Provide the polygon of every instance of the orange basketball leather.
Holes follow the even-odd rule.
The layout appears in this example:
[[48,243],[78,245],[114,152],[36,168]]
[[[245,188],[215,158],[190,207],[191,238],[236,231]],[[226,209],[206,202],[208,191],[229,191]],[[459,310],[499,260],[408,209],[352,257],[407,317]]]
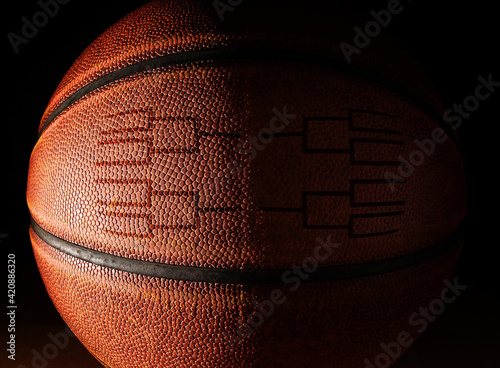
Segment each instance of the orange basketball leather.
[[236,285],[215,283],[187,282],[149,277],[117,271],[83,262],[53,249],[31,232],[36,257],[50,295],[72,330],[90,351],[109,367],[305,367],[364,367],[364,359],[372,360],[382,352],[380,344],[396,341],[399,332],[412,330],[408,323],[409,316],[439,296],[444,287],[441,281],[452,273],[457,260],[457,251],[448,252],[435,259],[404,270],[345,281],[303,284],[295,291],[286,293],[287,298],[283,304],[277,306],[273,315],[255,329],[249,323],[249,316],[257,310],[255,304],[268,300],[276,285]]
[[[125,259],[196,268],[254,270],[289,269],[313,255],[320,239],[333,239],[338,245],[330,256],[317,262],[319,267],[365,264],[421,252],[453,236],[465,213],[465,179],[455,135],[428,109],[438,109],[440,104],[418,68],[398,50],[384,63],[383,47],[363,51],[357,63],[363,72],[343,67],[342,55],[334,46],[350,33],[341,23],[333,33],[313,34],[334,24],[293,23],[288,34],[271,22],[251,25],[218,19],[209,1],[153,1],[121,20],[96,40],[74,64],[54,93],[40,124],[41,133],[30,160],[27,198],[33,221],[45,231],[66,242]],[[37,263],[50,296],[66,322],[92,354],[108,367],[358,367],[379,352],[379,343],[396,338],[412,313],[438,296],[444,279],[452,277],[461,242],[432,258],[398,270],[350,279],[302,283],[255,332],[231,345],[226,339],[239,333],[242,321],[277,288],[276,284],[187,281],[148,276],[93,264],[56,249],[30,230]],[[401,176],[401,159],[408,158],[439,126],[450,135],[422,160],[406,178]],[[210,55],[153,66],[148,62],[169,55]],[[388,173],[400,176],[402,180],[387,182]],[[334,60],[338,68],[326,66],[323,59]],[[396,81],[401,90],[393,89],[388,81]]]

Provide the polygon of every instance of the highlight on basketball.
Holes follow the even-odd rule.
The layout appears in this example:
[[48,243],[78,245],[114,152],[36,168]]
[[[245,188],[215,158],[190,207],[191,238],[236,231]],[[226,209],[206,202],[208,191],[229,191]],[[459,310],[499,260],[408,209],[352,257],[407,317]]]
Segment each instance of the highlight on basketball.
[[[459,140],[452,123],[443,118],[445,107],[436,88],[418,63],[381,31],[363,44],[348,10],[327,11],[295,2],[232,1],[154,0],[142,6],[105,30],[77,59],[60,82],[42,115],[29,165],[27,200],[31,216],[30,236],[36,261],[51,300],[72,332],[103,366],[111,368],[207,367],[216,368],[327,367],[331,368],[388,367],[398,360],[427,327],[464,289],[454,277],[463,242],[461,226],[466,212],[466,180]],[[393,2],[373,16],[384,27],[404,9]],[[417,146],[424,157],[413,166]]]

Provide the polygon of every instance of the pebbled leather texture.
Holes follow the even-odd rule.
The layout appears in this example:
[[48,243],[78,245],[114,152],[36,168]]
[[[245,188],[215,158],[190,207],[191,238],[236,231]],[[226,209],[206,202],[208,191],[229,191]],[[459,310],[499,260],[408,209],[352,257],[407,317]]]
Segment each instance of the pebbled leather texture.
[[[43,229],[69,242],[120,257],[185,266],[245,269],[290,268],[312,255],[320,239],[330,238],[340,245],[331,256],[317,262],[319,266],[361,263],[407,254],[436,244],[456,232],[465,214],[465,179],[459,150],[450,139],[428,146],[434,130],[441,124],[406,96],[356,75],[308,63],[262,60],[208,60],[156,68],[126,76],[89,92],[58,114],[42,133],[31,155],[27,199],[32,217]],[[264,299],[274,287],[198,283],[153,278],[100,267],[60,253],[31,233],[36,259],[52,300],[69,326],[92,353],[110,367],[300,367],[356,367],[378,351],[380,342],[396,338],[412,312],[439,296],[443,280],[453,274],[457,251],[400,271],[353,280],[301,285],[264,325],[231,349],[221,341],[221,334],[237,331],[240,317],[252,312],[252,300]],[[338,43],[349,38],[349,27],[316,22],[310,27],[289,21],[283,30],[274,21],[247,24],[235,18],[220,22],[210,2],[177,0],[151,2],[112,26],[87,49],[66,74],[49,103],[39,127],[69,97],[84,86],[112,72],[155,57],[189,51],[223,48],[267,47],[300,50],[341,59]],[[394,49],[390,58],[376,45],[360,54],[359,65],[396,80],[437,108],[441,104],[414,62]],[[332,28],[336,30],[318,37],[317,29]],[[291,20],[300,19],[292,12],[287,15]],[[402,179],[387,183],[387,177]]]
[[[379,344],[395,342],[401,332],[408,332],[412,341],[419,337],[423,317],[418,314],[421,307],[427,308],[432,301],[440,298],[445,285],[443,281],[453,274],[459,251],[457,247],[432,260],[398,271],[362,278],[333,282],[297,284],[296,280],[284,285],[241,285],[187,282],[141,276],[94,265],[77,259],[56,250],[43,242],[31,231],[35,255],[50,296],[67,323],[86,348],[108,367],[119,368],[186,368],[190,367],[215,368],[245,368],[304,367],[353,368],[365,366],[364,359],[372,361],[383,352]],[[266,304],[277,289],[282,290],[281,304]],[[401,347],[402,354],[408,347]]]
[[[315,237],[331,236],[344,245],[325,265],[368,261],[410,252],[438,242],[453,233],[463,218],[464,206],[463,195],[464,181],[459,154],[449,139],[435,148],[435,152],[424,160],[404,182],[387,185],[386,172],[399,176],[398,156],[409,157],[417,147],[413,140],[427,140],[437,123],[406,101],[374,84],[319,67],[276,64],[271,62],[227,62],[164,68],[127,77],[88,94],[58,116],[40,138],[32,154],[29,174],[28,199],[34,220],[46,230],[63,239],[101,251],[132,258],[190,266],[247,268],[286,267],[308,257],[315,246]],[[283,136],[259,139],[259,132],[270,131],[272,118]],[[275,114],[292,116],[286,126]]]

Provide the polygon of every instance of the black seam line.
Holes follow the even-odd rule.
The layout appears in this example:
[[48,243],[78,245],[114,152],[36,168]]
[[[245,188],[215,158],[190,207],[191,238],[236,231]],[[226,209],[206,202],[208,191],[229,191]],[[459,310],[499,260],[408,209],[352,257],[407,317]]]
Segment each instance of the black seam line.
[[[44,242],[61,252],[93,264],[140,275],[154,277],[185,281],[236,284],[285,284],[290,282],[291,269],[225,269],[172,265],[161,263],[126,258],[97,251],[69,242],[53,235],[42,228],[32,219],[31,224],[33,230]],[[448,238],[424,249],[407,254],[386,259],[356,264],[329,266],[323,266],[308,274],[308,278],[302,282],[325,282],[363,277],[395,271],[415,265],[431,259],[442,254],[457,244],[461,234],[460,228]]]
[[198,50],[166,55],[138,62],[109,73],[91,82],[75,92],[58,106],[49,116],[40,128],[39,137],[57,116],[69,106],[87,94],[114,81],[138,73],[163,67],[205,61],[241,59],[250,60],[270,60],[291,63],[313,64],[359,76],[388,88],[411,100],[420,108],[432,117],[447,134],[451,139],[459,152],[459,146],[452,129],[435,110],[435,109],[417,94],[393,80],[381,74],[354,64],[323,55],[304,52],[296,50],[282,49],[254,48],[243,49],[235,48],[214,49]]

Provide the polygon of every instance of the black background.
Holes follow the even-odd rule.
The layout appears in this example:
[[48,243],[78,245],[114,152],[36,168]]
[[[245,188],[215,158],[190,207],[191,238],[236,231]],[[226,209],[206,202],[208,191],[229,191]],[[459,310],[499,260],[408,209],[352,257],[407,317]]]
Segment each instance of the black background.
[[[62,323],[45,292],[35,264],[28,235],[29,214],[25,199],[25,193],[30,153],[37,139],[37,128],[45,107],[60,80],[74,61],[89,44],[108,27],[145,1],[119,1],[73,0],[66,5],[61,5],[57,14],[16,54],[6,37],[9,32],[20,34],[22,16],[30,17],[40,9],[36,1],[28,0],[2,4],[2,33],[3,91],[0,130],[1,163],[0,168],[1,192],[0,233],[1,249],[0,268],[7,270],[7,253],[15,253],[17,261],[18,322],[28,330],[38,322]],[[468,213],[465,223],[465,247],[458,271],[460,280],[470,286],[464,298],[453,305],[443,318],[444,322],[437,322],[410,355],[421,362],[427,359],[441,367],[499,367],[500,361],[492,346],[500,342],[499,322],[498,251],[498,187],[499,180],[497,160],[499,115],[497,110],[500,100],[500,88],[494,95],[479,106],[458,130],[463,152],[468,181]],[[405,10],[393,20],[384,32],[389,33],[413,54],[430,76],[441,93],[446,107],[460,102],[474,92],[479,74],[485,77],[492,73],[494,80],[500,81],[498,49],[500,30],[497,9],[494,2],[418,1],[404,2]],[[387,1],[345,1],[366,17],[370,10],[386,9]],[[1,289],[5,296],[0,303],[1,311],[7,303],[6,277]],[[7,357],[1,341],[0,361]],[[8,327],[6,322],[0,326],[3,337]],[[426,349],[431,349],[434,355],[426,356]],[[303,5],[314,7],[316,2],[312,1]],[[451,342],[438,348],[444,339]],[[29,343],[18,340],[19,347]],[[245,11],[244,3],[236,11]],[[462,358],[453,360],[454,353]],[[57,367],[55,360],[49,366]],[[364,25],[362,17],[358,25]]]

